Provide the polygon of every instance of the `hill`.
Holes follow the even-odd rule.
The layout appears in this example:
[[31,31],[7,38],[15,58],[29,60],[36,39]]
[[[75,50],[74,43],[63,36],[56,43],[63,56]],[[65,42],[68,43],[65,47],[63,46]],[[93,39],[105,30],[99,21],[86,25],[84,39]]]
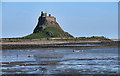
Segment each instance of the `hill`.
[[64,37],[68,37],[66,38],[70,37],[74,37],[66,32],[64,32],[57,28],[51,27],[47,27],[47,29],[46,27],[44,31],[40,31],[39,33],[33,33],[29,35],[24,37],[25,38],[49,38],[56,37],[60,37],[64,34],[68,35]]
[[45,13],[41,12],[41,15],[38,19],[38,23],[33,32],[33,33],[27,36],[23,37],[24,38],[47,38],[56,37],[67,38],[74,37],[68,33],[63,31],[63,30],[56,21],[56,18],[52,16],[51,15],[50,13],[48,17],[47,14],[48,13]]

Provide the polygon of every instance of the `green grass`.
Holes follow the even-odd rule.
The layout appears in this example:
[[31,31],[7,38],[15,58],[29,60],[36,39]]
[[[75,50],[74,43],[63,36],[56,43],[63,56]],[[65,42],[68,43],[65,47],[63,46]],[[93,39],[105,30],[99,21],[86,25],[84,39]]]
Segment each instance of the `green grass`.
[[47,27],[46,29],[45,27],[45,32],[49,32],[53,33],[53,37],[59,37],[63,35],[65,33],[63,31],[57,28],[51,27]]
[[[48,27],[46,28],[42,31],[38,33],[34,33],[24,37],[22,38],[48,38],[57,37],[61,37],[66,33],[64,32],[60,29],[53,27]],[[54,35],[52,36],[51,36],[47,34],[46,33],[46,32],[50,32]],[[68,34],[68,35],[64,37],[72,37],[72,35]]]
[[39,32],[41,33],[37,33],[31,34],[27,36],[23,37],[24,38],[47,38],[51,37],[43,32]]

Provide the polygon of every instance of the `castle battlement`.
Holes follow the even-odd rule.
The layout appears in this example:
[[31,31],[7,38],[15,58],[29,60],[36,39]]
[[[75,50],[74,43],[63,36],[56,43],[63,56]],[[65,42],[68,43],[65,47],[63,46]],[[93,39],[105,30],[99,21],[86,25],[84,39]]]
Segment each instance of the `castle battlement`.
[[48,21],[53,22],[51,21],[56,22],[56,19],[53,15],[52,17],[50,13],[48,17],[47,14],[48,13],[43,13],[43,11],[41,12],[41,16],[39,17],[44,18]]

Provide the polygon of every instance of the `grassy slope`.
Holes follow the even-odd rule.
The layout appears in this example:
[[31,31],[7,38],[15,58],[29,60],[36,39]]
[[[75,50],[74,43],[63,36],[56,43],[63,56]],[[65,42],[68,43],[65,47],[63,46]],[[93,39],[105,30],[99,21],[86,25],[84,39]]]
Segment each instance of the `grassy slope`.
[[49,38],[51,36],[44,34],[46,33],[41,33],[43,32],[39,33],[36,33],[28,35],[22,38]]
[[[48,27],[44,29],[45,30],[39,33],[34,33],[24,37],[22,38],[47,38],[56,37],[60,37],[64,34],[65,34],[63,31],[57,28],[53,27]],[[47,35],[46,32],[50,32],[54,35],[53,36]],[[73,37],[71,35],[67,35],[66,37]]]
[[44,31],[48,32],[52,32],[54,36],[52,37],[59,37],[65,33],[63,31],[58,29],[59,28],[49,27],[48,27],[44,29],[46,30]]

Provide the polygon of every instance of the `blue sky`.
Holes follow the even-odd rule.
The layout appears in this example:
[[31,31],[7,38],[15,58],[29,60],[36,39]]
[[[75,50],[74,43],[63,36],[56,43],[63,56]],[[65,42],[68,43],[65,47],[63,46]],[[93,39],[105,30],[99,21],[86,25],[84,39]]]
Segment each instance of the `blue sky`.
[[95,36],[105,36],[105,37],[114,39],[118,38],[118,3],[116,2],[3,2],[2,5],[2,37],[20,37],[25,36],[31,34],[36,26],[38,19],[39,15],[40,17],[40,12],[43,11],[51,14],[56,17],[57,21],[63,30],[70,33],[71,34],[76,37],[81,37],[86,36],[84,37]]

